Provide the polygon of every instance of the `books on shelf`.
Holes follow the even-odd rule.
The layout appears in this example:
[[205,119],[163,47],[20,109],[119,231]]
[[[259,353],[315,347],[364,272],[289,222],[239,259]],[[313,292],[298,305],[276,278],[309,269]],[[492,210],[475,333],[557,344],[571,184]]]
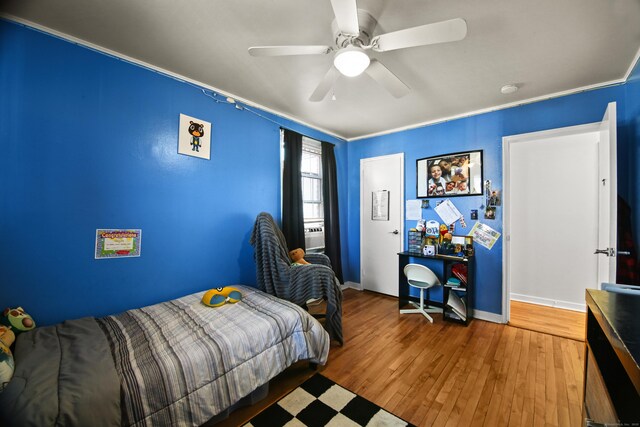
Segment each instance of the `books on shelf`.
[[452,287],[459,287],[461,283],[460,280],[454,277],[450,277],[447,281],[445,285],[445,286]]
[[466,321],[467,316],[466,313],[466,306],[464,300],[458,296],[455,292],[449,292],[449,298],[448,296],[447,306],[451,308],[451,309],[458,317],[464,321]]
[[467,265],[466,265],[462,263],[456,263],[451,267],[451,271],[453,275],[454,276],[464,285],[468,284],[467,283],[468,271]]
[[452,277],[450,277],[447,281],[444,286],[448,288],[454,289],[460,291],[466,291],[466,285],[459,280],[459,279]]

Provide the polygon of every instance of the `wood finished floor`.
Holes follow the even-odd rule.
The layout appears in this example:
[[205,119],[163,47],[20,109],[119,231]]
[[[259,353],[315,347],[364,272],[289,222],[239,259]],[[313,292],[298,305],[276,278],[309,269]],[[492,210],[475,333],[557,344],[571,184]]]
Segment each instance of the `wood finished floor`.
[[[410,422],[420,426],[577,426],[581,425],[581,413],[584,349],[583,342],[509,326],[475,320],[467,327],[442,321],[441,315],[434,315],[435,323],[431,324],[420,314],[398,314],[396,299],[369,292],[360,292],[348,289],[344,292],[343,315],[345,346],[332,345],[327,365],[318,369],[322,374],[348,389],[368,399]],[[272,381],[269,396],[259,404],[236,411],[221,427],[241,425],[264,408],[300,384],[313,373],[305,364],[297,364]]]
[[582,341],[585,339],[585,331],[586,313],[521,302],[512,300],[510,303],[510,316],[509,325],[530,330]]

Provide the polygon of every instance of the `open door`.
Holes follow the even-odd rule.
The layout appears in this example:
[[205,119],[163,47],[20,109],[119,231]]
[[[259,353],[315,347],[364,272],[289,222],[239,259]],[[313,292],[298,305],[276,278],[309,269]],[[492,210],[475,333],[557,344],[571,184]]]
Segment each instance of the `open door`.
[[616,277],[617,233],[617,143],[616,128],[617,122],[615,102],[610,102],[600,125],[600,138],[598,147],[599,153],[599,209],[598,248],[594,248],[598,261],[598,279],[599,285],[604,282],[615,283]]
[[[616,103],[609,104],[601,122],[503,137],[504,180],[503,187],[504,214],[503,291],[503,322],[510,321],[510,300],[574,310],[584,311],[584,288],[600,289],[602,283],[615,283],[617,246],[617,202]],[[576,182],[575,170],[567,167],[566,158],[583,168],[577,185],[569,193],[557,183]],[[553,174],[539,174],[539,166],[543,164]],[[554,206],[553,210],[540,209],[541,206]]]

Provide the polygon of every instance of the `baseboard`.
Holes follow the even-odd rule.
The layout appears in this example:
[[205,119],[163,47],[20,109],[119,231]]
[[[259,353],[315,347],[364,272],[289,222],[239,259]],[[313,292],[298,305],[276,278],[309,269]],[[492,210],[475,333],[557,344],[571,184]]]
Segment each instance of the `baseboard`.
[[517,301],[541,305],[551,307],[564,309],[581,312],[586,312],[586,303],[576,303],[565,301],[556,300],[545,298],[526,295],[521,294],[511,293],[510,298]]
[[472,317],[475,319],[487,321],[495,323],[499,323],[501,324],[505,323],[501,314],[498,314],[474,309],[472,312]]
[[[477,310],[472,310],[472,314],[473,318],[477,319],[491,322],[496,323],[505,323],[501,314],[499,314]],[[342,290],[349,288],[361,291],[363,290],[362,285],[359,283],[347,281],[341,286]],[[433,306],[442,308],[442,303],[438,302],[432,302],[431,305]],[[419,302],[419,298],[410,296],[408,300]]]
[[361,291],[363,290],[362,285],[359,283],[348,281],[347,281],[342,285],[341,286],[342,290],[349,288]]

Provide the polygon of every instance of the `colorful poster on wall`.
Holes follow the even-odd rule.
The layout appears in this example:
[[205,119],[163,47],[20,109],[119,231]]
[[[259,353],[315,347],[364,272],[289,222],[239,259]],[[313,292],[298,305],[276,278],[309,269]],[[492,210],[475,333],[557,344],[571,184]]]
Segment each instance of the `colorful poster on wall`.
[[473,237],[473,241],[490,250],[494,245],[499,238],[501,234],[489,226],[480,222],[476,222],[472,229],[470,231],[468,235]]
[[141,252],[141,229],[96,229],[95,259],[130,257],[139,257]]
[[179,126],[178,153],[201,158],[209,160],[211,152],[211,123],[207,122],[203,120],[182,114],[180,114]]

